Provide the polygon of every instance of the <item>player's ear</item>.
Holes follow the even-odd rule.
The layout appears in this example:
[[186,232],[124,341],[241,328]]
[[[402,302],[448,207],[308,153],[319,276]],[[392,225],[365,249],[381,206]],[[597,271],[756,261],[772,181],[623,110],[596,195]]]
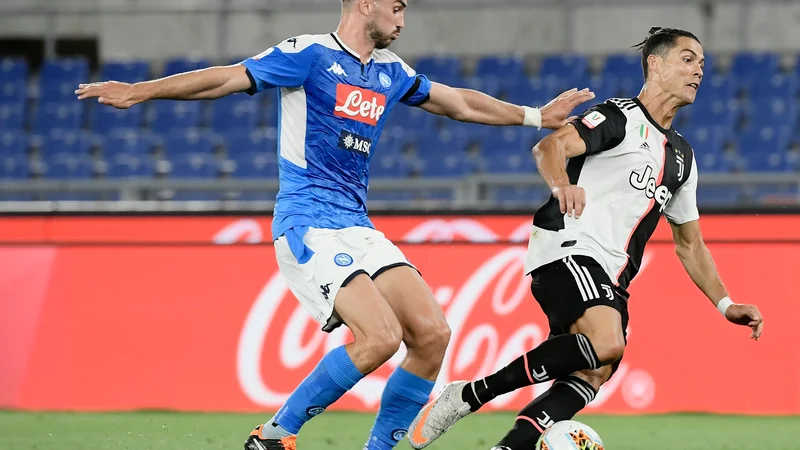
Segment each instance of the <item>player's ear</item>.
[[353,0],[357,3],[357,7],[360,12],[368,17],[371,13],[375,6],[375,0]]
[[650,54],[647,58],[648,70],[648,74],[652,76],[653,75],[659,75],[664,62],[662,58],[654,54]]

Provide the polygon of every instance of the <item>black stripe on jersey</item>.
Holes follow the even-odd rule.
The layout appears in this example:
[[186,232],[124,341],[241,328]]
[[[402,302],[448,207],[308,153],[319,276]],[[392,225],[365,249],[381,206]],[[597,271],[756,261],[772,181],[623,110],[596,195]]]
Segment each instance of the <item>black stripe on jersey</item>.
[[[565,228],[564,219],[564,215],[561,211],[558,199],[551,195],[547,203],[534,214],[533,224],[540,228],[552,231],[558,231]],[[569,159],[567,165],[567,172],[570,184],[576,184],[578,180],[587,156],[586,154]]]
[[246,68],[246,73],[249,79],[251,85],[249,89],[245,91],[248,95],[255,95],[257,90],[257,86],[256,81],[250,70]]
[[418,77],[416,77],[414,82],[412,86],[403,96],[400,100],[400,102],[404,102],[406,101],[414,95],[419,89],[421,83],[421,79]]
[[637,104],[631,99],[625,99],[616,98],[608,100],[615,104],[618,108],[626,110],[632,110],[636,108]]
[[360,58],[356,55],[350,52],[338,39],[335,33],[331,33],[330,35],[343,51],[360,62],[361,62]]

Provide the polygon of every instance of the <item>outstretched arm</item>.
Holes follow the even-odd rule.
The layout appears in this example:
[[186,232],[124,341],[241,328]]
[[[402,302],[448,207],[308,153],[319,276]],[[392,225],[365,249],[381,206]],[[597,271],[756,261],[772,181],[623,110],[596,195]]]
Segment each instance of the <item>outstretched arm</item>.
[[155,80],[132,84],[113,81],[85,84],[81,84],[75,92],[80,100],[88,98],[98,98],[99,103],[123,109],[128,108],[136,104],[155,99],[198,100],[219,98],[233,93],[247,91],[251,86],[251,81],[247,74],[246,68],[241,64],[227,66],[220,66],[183,73]]
[[455,120],[490,125],[525,125],[556,129],[563,127],[567,122],[568,115],[577,106],[594,98],[594,94],[587,89],[581,90],[573,89],[564,93],[540,109],[519,106],[499,100],[488,95],[474,90],[450,87],[439,83],[431,83],[430,99],[424,103],[420,107],[431,113],[446,116]]
[[696,285],[724,315],[726,319],[735,324],[748,326],[752,329],[751,338],[758,340],[762,333],[763,327],[763,319],[757,307],[753,305],[733,304],[728,297],[728,293],[717,270],[710,252],[704,243],[698,219],[681,224],[671,223],[672,230],[678,256],[686,271]]

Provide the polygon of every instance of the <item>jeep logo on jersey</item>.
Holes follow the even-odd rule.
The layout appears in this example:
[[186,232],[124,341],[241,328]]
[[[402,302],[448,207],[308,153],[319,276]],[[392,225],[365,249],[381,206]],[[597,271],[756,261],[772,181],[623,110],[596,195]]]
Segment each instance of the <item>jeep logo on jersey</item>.
[[365,156],[370,154],[372,141],[369,139],[346,130],[343,130],[340,134],[338,147],[345,150],[361,153],[365,155]]
[[631,174],[630,179],[630,183],[635,189],[644,191],[647,198],[653,199],[660,205],[659,212],[662,212],[671,198],[672,198],[672,194],[666,186],[662,185],[656,187],[657,180],[653,175],[653,168],[648,165],[642,173],[634,171]]
[[371,125],[376,126],[378,121],[384,112],[386,104],[386,97],[376,92],[344,84],[337,84],[336,97],[335,116],[347,118]]

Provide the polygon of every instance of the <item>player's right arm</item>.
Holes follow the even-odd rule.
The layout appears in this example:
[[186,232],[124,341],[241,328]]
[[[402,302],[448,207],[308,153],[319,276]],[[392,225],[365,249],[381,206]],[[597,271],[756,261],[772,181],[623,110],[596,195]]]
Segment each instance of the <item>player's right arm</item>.
[[593,107],[566,126],[547,136],[533,148],[533,153],[539,172],[559,202],[561,212],[577,218],[582,214],[586,201],[584,190],[571,181],[566,170],[566,160],[586,154],[595,154],[612,148],[620,144],[625,136],[626,117],[614,104],[604,103]]
[[79,100],[97,97],[99,103],[119,108],[128,108],[133,105],[155,99],[192,100],[202,100],[215,99],[239,92],[254,94],[263,90],[276,87],[301,87],[306,80],[313,57],[313,36],[300,36],[288,40],[238,64],[227,66],[218,66],[179,74],[155,80],[131,84],[113,81],[78,85],[79,89],[75,91]]

